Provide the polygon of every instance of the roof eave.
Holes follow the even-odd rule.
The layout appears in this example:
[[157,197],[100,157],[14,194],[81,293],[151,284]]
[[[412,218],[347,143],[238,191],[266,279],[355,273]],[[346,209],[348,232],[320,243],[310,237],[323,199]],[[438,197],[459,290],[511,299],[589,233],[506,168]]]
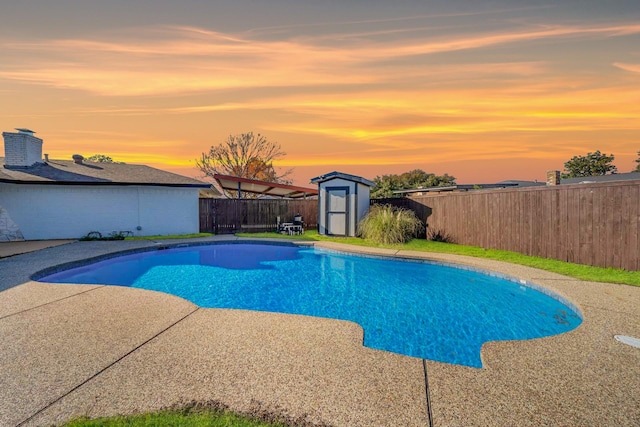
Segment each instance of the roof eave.
[[362,177],[357,176],[340,172],[332,172],[327,174],[316,177],[311,179],[310,182],[314,184],[318,184],[329,181],[335,179],[343,179],[354,182],[360,183],[367,186],[372,187],[376,185],[375,183]]
[[83,186],[150,186],[171,187],[194,188],[210,188],[212,184],[197,184],[175,183],[156,183],[124,182],[114,182],[110,181],[104,182],[69,181],[56,181],[18,180],[6,179],[0,178],[0,182],[21,185],[60,185]]

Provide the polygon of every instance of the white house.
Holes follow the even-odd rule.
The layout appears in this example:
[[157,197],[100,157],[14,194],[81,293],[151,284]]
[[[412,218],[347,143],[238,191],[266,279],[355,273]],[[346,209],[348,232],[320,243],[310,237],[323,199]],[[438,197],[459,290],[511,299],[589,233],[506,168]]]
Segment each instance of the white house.
[[5,151],[5,157],[0,159],[0,241],[20,239],[32,240],[45,239],[78,238],[96,230],[106,236],[113,232],[130,231],[135,235],[159,235],[197,233],[199,229],[199,192],[211,188],[210,184],[143,165],[86,162],[81,155],[74,155],[72,160],[49,160],[47,155],[42,159],[42,139],[35,137],[29,129],[17,129],[19,132],[3,132]]
[[364,178],[340,172],[335,171],[324,175],[313,178],[310,182],[318,184],[319,205],[318,214],[318,226],[319,234],[343,236],[356,236],[358,223],[369,212],[370,196],[370,188],[376,184]]

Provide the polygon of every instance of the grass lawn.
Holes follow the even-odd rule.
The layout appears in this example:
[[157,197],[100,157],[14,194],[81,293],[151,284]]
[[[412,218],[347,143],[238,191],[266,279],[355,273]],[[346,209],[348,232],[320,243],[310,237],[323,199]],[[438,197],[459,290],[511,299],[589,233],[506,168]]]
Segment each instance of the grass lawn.
[[265,238],[276,238],[313,241],[327,241],[364,246],[394,249],[456,254],[503,261],[537,268],[557,273],[587,281],[592,281],[640,286],[640,272],[609,268],[594,267],[532,256],[501,250],[491,249],[418,239],[414,239],[405,244],[399,244],[387,245],[375,244],[360,238],[350,237],[331,237],[320,235],[314,230],[310,230],[301,235],[282,235],[274,232],[258,233],[237,233],[238,237]]
[[119,416],[93,419],[83,418],[72,420],[62,425],[62,427],[118,427],[122,426],[133,427],[160,427],[169,426],[192,427],[285,427],[285,424],[264,422],[240,416],[229,412],[223,412],[212,410],[201,410],[197,411],[183,410],[171,410],[137,415],[125,416]]

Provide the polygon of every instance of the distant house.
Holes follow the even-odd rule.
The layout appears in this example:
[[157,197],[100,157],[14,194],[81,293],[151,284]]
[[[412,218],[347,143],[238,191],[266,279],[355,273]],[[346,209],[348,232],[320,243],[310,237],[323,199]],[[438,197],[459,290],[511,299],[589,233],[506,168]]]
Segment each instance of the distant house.
[[558,170],[547,171],[547,177],[546,184],[553,186],[557,185],[580,184],[588,184],[619,181],[640,180],[640,172],[620,173],[616,173],[604,175],[569,178],[562,178],[562,173]]
[[596,176],[581,177],[573,178],[561,178],[560,183],[561,185],[568,184],[595,183],[602,182],[626,181],[629,180],[640,180],[640,172],[631,172],[629,173],[619,173]]
[[540,182],[536,180],[535,181],[519,180],[505,180],[497,183],[496,185],[507,185],[514,186],[519,188],[523,187],[544,186],[547,184],[544,182]]
[[81,155],[74,155],[72,160],[49,160],[47,154],[43,161],[42,150],[43,141],[26,128],[16,132],[4,132],[5,158],[0,157],[0,241],[20,239],[32,240],[45,239],[79,238],[94,230],[106,235],[113,232],[129,231],[136,235],[159,235],[197,233],[199,229],[199,192],[210,190],[210,184],[143,165],[86,162]]
[[397,190],[393,191],[393,194],[403,197],[417,197],[436,193],[455,192],[464,192],[478,190],[513,188],[535,186],[543,186],[546,184],[535,181],[508,180],[497,183],[485,184],[458,184],[446,186],[440,186]]

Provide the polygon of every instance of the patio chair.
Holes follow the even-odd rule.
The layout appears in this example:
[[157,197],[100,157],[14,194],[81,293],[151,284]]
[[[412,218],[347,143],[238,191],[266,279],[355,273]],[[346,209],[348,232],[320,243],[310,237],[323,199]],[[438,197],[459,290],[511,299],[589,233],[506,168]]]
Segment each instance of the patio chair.
[[293,222],[285,222],[281,223],[279,215],[277,218],[277,232],[279,233],[292,235],[295,234],[304,234],[304,226],[303,217],[299,213],[294,216]]
[[281,222],[281,217],[277,215],[277,226],[276,231],[277,233],[286,234],[293,234],[291,233],[291,229],[293,226],[293,222]]

